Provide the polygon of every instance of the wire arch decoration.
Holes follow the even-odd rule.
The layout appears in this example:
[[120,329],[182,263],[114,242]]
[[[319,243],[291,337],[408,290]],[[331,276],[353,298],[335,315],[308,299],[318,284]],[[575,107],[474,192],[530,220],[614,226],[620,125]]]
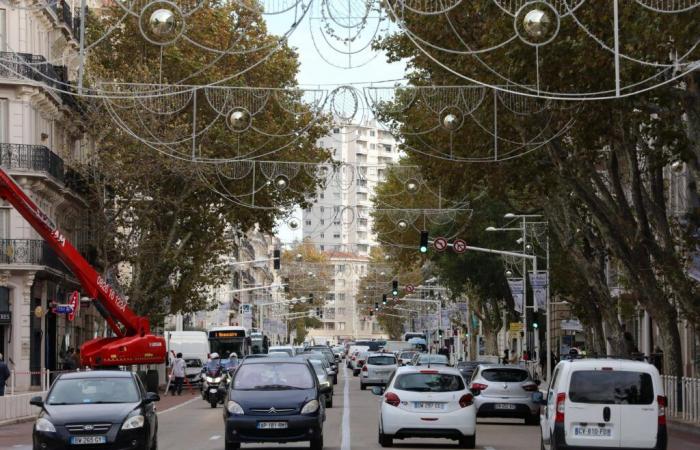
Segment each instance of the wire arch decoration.
[[[617,0],[605,2],[613,16],[612,31],[609,24],[587,23],[587,15],[601,8],[600,3],[582,0],[492,0],[493,7],[484,4],[467,17],[479,27],[479,19],[494,20],[491,29],[500,31],[498,37],[490,36],[489,40],[479,39],[483,33],[470,33],[470,24],[458,21],[465,20],[465,8],[476,7],[464,2],[449,8],[444,6],[454,2],[436,2],[444,7],[442,11],[415,9],[408,0],[384,3],[389,15],[412,44],[429,59],[442,68],[472,84],[479,85],[518,95],[559,100],[597,100],[630,96],[674,82],[697,68],[695,53],[700,40],[700,33],[690,33],[688,43],[675,38],[671,49],[660,51],[656,48],[643,48],[637,45],[627,45],[621,32],[630,16],[640,21],[639,14],[645,13],[673,27],[670,18],[688,18],[690,23],[699,23],[698,0],[638,0],[622,3]],[[561,74],[546,76],[547,58],[565,58],[565,52],[548,51],[554,45],[568,45],[562,35],[563,28],[569,33],[575,33],[572,43],[587,38],[600,54],[596,55],[606,59],[609,70],[602,72],[598,65],[594,74],[573,72],[559,88],[555,77],[561,78]],[[514,51],[518,51],[518,58],[531,57],[526,67],[516,75],[500,72],[489,61],[502,59]],[[444,30],[445,39],[436,42],[422,36],[420,30],[428,15],[433,22],[431,26]],[[453,65],[455,61],[464,62],[463,57],[473,58],[475,70],[467,72]],[[575,77],[588,75],[600,78],[606,82],[587,87]]]
[[[413,152],[439,159],[460,162],[496,162],[521,157],[539,149],[555,138],[564,134],[573,124],[577,103],[562,102],[523,96],[478,85],[460,86],[428,86],[364,87],[368,106],[378,120],[385,126],[404,138],[401,142],[402,149],[408,153]],[[537,118],[541,129],[528,136],[522,136],[522,129],[516,126],[530,121]],[[480,143],[465,150],[461,136],[466,133],[472,136],[483,136],[470,140]],[[556,130],[554,118],[554,112],[565,114],[568,119]],[[403,119],[410,116],[418,119],[419,128]]]
[[[266,158],[284,149],[292,149],[304,134],[324,117],[323,109],[327,98],[327,91],[323,90],[181,85],[161,85],[122,83],[103,83],[113,95],[102,97],[102,106],[114,123],[127,135],[150,148],[177,159],[210,163]],[[216,146],[222,149],[218,152],[211,151]],[[225,136],[226,142],[220,142]]]

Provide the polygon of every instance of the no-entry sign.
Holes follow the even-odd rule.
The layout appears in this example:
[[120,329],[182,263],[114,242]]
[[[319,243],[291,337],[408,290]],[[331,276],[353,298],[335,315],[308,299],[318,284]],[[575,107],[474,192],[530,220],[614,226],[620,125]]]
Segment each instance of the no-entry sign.
[[433,243],[434,247],[438,252],[442,252],[443,251],[447,248],[448,244],[447,240],[443,237],[439,237],[435,239]]

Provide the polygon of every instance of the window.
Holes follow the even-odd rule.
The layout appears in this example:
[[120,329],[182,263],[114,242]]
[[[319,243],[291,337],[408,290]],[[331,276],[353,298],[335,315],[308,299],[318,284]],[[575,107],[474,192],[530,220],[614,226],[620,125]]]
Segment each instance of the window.
[[320,199],[324,199],[325,196],[324,193],[320,193]]
[[343,264],[339,264],[335,266],[335,272],[338,273],[344,273],[345,271],[345,265]]
[[8,107],[8,100],[0,97],[0,142],[5,143],[9,142],[8,135],[9,120]]
[[48,396],[47,404],[62,404],[69,405],[86,404],[102,402],[111,403],[135,403],[139,401],[140,397],[137,385],[131,377],[116,377],[112,378],[76,378],[59,380],[55,383]]
[[296,388],[305,389],[310,389],[315,386],[314,382],[308,369],[306,364],[292,363],[258,364],[245,364],[240,366],[235,374],[233,389],[256,390],[264,390],[266,386],[271,386],[269,389],[279,390],[281,385],[288,386],[292,389]]
[[506,382],[522,382],[528,379],[528,372],[524,370],[518,369],[490,369],[482,371],[481,375],[484,379],[488,381],[508,383]]
[[345,329],[345,323],[343,322],[337,322],[337,330],[342,331],[346,330]]
[[345,293],[337,293],[336,296],[337,300],[341,302],[344,302],[345,300]]
[[325,221],[324,219],[320,219],[320,225],[325,225]]
[[312,225],[312,221],[310,220],[306,220],[305,223],[306,226],[310,226]]
[[5,287],[0,287],[0,311],[10,311],[9,296],[9,288]]
[[654,389],[651,376],[647,373],[627,371],[607,371],[579,370],[572,373],[569,389],[569,397],[572,402],[592,404],[608,404],[641,405],[651,404],[654,400]]
[[10,239],[10,222],[11,212],[10,208],[0,208],[0,239]]
[[323,239],[325,238],[325,234],[324,233],[320,233],[320,238]]
[[320,245],[320,250],[323,251],[324,251],[325,247],[324,245]]
[[0,51],[7,51],[6,17],[6,9],[0,9]]
[[340,129],[338,128],[334,128],[333,131],[334,134],[338,134],[340,133]]
[[396,365],[398,360],[393,356],[372,356],[367,359],[367,364],[372,365],[377,365],[381,366],[388,365]]
[[465,387],[461,376],[449,374],[431,373],[409,373],[398,376],[394,384],[394,388],[400,390],[419,392],[450,392],[463,390]]
[[340,234],[338,233],[334,233],[333,236],[333,238],[338,239],[340,238]]
[[376,132],[375,134],[375,130],[370,130],[370,136],[375,136]]
[[372,143],[371,145],[370,143],[370,149],[374,150],[375,148],[376,150],[376,145]]

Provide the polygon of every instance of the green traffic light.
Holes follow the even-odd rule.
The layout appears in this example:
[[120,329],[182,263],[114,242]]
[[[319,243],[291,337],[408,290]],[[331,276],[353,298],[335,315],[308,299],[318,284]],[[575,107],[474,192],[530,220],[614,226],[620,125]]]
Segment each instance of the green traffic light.
[[534,322],[536,323],[533,323],[533,328],[537,329],[539,327],[538,323]]
[[420,248],[420,252],[423,253],[427,253],[428,249],[427,246],[421,246]]

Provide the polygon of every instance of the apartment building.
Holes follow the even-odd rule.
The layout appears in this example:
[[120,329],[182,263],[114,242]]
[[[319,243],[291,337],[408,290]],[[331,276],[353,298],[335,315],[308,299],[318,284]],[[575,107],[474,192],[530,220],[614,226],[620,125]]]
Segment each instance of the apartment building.
[[[86,134],[86,120],[73,96],[59,91],[71,90],[71,81],[76,79],[79,27],[72,11],[66,3],[60,2],[41,7],[32,2],[20,1],[0,7],[0,164],[58,226],[75,247],[87,254],[91,233],[88,205],[78,192],[80,182],[70,165],[88,157],[94,145]],[[53,305],[66,303],[72,292],[80,290],[80,285],[45,242],[9,204],[3,201],[0,205],[0,351],[16,374],[14,385],[17,390],[39,387],[42,383],[41,370],[59,370],[63,353],[70,347],[76,347],[83,341],[102,334],[105,329],[105,323],[88,300],[72,322],[65,315],[52,312]]]

